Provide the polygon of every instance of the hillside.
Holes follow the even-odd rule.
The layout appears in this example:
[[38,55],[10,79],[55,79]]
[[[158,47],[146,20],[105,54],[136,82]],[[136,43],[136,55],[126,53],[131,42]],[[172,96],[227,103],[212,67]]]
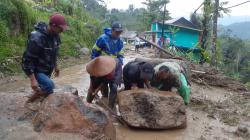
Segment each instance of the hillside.
[[234,35],[240,38],[241,39],[245,40],[249,40],[250,38],[250,21],[246,22],[244,22],[234,23],[227,26],[225,26],[221,27],[225,30],[231,30],[233,35]]

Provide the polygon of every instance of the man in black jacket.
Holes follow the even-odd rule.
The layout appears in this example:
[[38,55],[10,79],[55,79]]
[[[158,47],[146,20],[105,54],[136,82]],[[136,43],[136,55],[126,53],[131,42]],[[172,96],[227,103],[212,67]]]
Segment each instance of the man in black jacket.
[[152,65],[146,62],[141,62],[131,61],[124,66],[123,71],[123,78],[124,82],[125,90],[129,90],[137,88],[144,88],[144,84],[145,84],[147,88],[152,88],[150,84],[150,81],[153,77],[154,73],[154,69]]
[[47,96],[52,93],[54,88],[54,84],[50,77],[53,71],[55,72],[55,77],[59,76],[59,70],[57,66],[57,57],[59,46],[61,43],[59,34],[67,29],[67,24],[63,15],[56,13],[51,16],[49,20],[49,24],[43,23],[45,22],[40,22],[35,25],[35,31],[31,32],[28,39],[27,43],[27,47],[23,55],[22,62],[22,68],[25,73],[30,79],[31,83],[31,87],[34,93],[27,102],[33,102],[37,99],[43,96]]

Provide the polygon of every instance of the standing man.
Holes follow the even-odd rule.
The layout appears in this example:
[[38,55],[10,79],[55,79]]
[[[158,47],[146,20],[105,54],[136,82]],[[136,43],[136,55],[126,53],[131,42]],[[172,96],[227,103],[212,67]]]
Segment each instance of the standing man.
[[154,73],[154,69],[152,65],[146,62],[140,62],[132,61],[128,63],[124,66],[123,73],[123,78],[124,82],[125,90],[130,90],[136,88],[144,88],[144,84],[145,84],[147,88],[151,88],[150,83],[150,81],[153,77]]
[[61,42],[59,34],[66,30],[67,26],[64,16],[58,13],[56,13],[51,16],[49,20],[49,25],[44,22],[40,22],[35,25],[35,30],[30,33],[27,43],[27,47],[23,55],[22,62],[22,68],[25,73],[30,79],[31,83],[31,87],[33,90],[33,95],[28,99],[27,103],[33,102],[37,99],[41,97],[45,97],[52,93],[53,93],[54,85],[53,81],[50,78],[53,71],[55,72],[55,77],[59,76],[59,70],[57,64],[57,57],[59,46]]
[[135,44],[134,42],[135,48],[135,52],[138,53],[139,53],[140,43],[140,39],[137,34],[135,38]]
[[[111,89],[116,92],[117,92],[117,88],[119,84],[120,86],[122,79],[122,70],[123,60],[124,56],[123,55],[124,53],[122,49],[123,49],[123,42],[120,36],[123,31],[123,28],[121,24],[117,22],[114,22],[111,27],[112,28],[105,28],[104,30],[104,34],[101,35],[97,40],[92,50],[91,57],[91,59],[94,59],[100,56],[108,56],[112,57],[116,60],[117,64],[117,70],[119,70],[121,71],[117,73],[116,78],[116,82],[114,82],[112,83],[115,88]],[[109,92],[108,83],[109,82],[101,82],[104,83],[102,87],[101,88],[102,95],[105,97],[107,97]],[[88,90],[88,94],[94,92],[93,84],[95,84],[95,76],[90,76],[90,85]],[[112,100],[109,100],[110,107],[113,107],[113,98]],[[90,99],[91,97],[89,96],[90,98],[87,98],[87,101],[90,102],[94,99]],[[112,97],[116,97],[116,95]],[[109,97],[110,99],[112,98],[111,97]],[[111,94],[108,95],[111,96]]]
[[120,63],[123,64],[123,60],[124,56],[123,55],[124,53],[122,49],[123,49],[123,42],[121,38],[120,40],[120,36],[123,30],[122,26],[120,23],[114,22],[111,27],[111,29],[109,28],[105,28],[104,30],[104,34],[101,35],[97,40],[92,50],[91,59],[93,59],[99,56],[105,55],[110,56],[119,60]]

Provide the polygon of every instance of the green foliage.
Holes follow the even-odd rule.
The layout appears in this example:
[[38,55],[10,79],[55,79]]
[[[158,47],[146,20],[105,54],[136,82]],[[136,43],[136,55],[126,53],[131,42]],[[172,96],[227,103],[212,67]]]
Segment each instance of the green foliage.
[[90,15],[82,6],[79,0],[68,1],[64,0],[58,0],[57,4],[50,0],[43,1],[44,3],[30,1],[12,0],[1,0],[0,3],[0,70],[1,72],[9,74],[21,71],[20,64],[22,55],[26,46],[26,42],[28,35],[34,28],[34,24],[39,21],[43,21],[48,22],[49,16],[53,14],[53,12],[59,12],[64,13],[69,26],[69,30],[61,34],[62,45],[59,53],[61,58],[72,56],[77,56],[79,53],[75,46],[78,44],[83,47],[91,48],[95,42],[96,38],[101,34],[102,27],[98,20]]
[[211,59],[209,51],[202,48],[200,44],[197,44],[196,47],[197,48],[201,50],[201,53],[203,61],[209,63],[211,62]]
[[17,0],[2,0],[0,3],[0,19],[4,20],[8,26],[8,27],[10,30],[12,35],[19,35],[19,33],[26,33],[30,31],[31,30],[30,28],[35,22],[34,15],[29,11],[33,10],[23,1]]
[[210,35],[211,29],[211,25],[212,13],[213,9],[212,11],[212,5],[211,0],[204,0],[203,12],[202,21],[202,32],[201,45],[201,49],[202,47],[205,51],[207,49],[209,45],[209,41],[211,37]]
[[248,42],[244,42],[244,41],[238,38],[232,36],[230,32],[225,32],[225,33],[221,35],[219,39],[221,43],[222,55],[222,59],[220,67],[226,74],[233,77],[234,78],[238,79],[244,83],[249,82],[250,76],[250,48],[248,44]]
[[249,91],[250,89],[250,82],[248,82],[245,84]]
[[1,45],[2,45],[8,41],[8,36],[7,38],[8,34],[8,29],[5,22],[0,19],[0,39]]
[[[147,28],[150,28],[152,22],[156,21],[154,20],[159,20],[159,21],[163,20],[163,8],[165,4],[169,3],[169,0],[145,0],[147,1],[142,3],[147,6],[146,12],[145,15],[146,15],[145,18],[146,22],[143,23],[147,25]],[[164,20],[169,19],[170,19],[169,13],[166,9],[166,16]]]
[[217,39],[216,48],[216,60],[217,64],[221,65],[222,63],[223,56],[222,55],[221,41],[220,39]]

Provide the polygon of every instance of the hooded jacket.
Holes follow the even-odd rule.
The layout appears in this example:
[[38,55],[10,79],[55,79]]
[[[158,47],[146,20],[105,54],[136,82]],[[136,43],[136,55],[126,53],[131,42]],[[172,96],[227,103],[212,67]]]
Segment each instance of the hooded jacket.
[[52,35],[48,33],[47,28],[48,30],[48,26],[47,24],[43,22],[39,22],[39,23],[35,25],[35,30],[31,32],[28,38],[27,43],[27,47],[23,55],[22,62],[22,68],[26,75],[28,76],[32,74],[33,73],[43,73],[49,76],[50,76],[52,72],[56,65],[58,50],[59,52],[59,46],[61,43],[59,35]]
[[111,56],[118,59],[121,64],[123,64],[123,57],[124,59],[123,53],[124,53],[122,49],[123,49],[123,41],[119,38],[115,38],[115,39],[111,37],[112,31],[110,28],[105,28],[104,30],[104,34],[101,35],[97,40],[92,50],[91,57],[91,59],[93,59],[97,57],[102,55],[106,55]]

